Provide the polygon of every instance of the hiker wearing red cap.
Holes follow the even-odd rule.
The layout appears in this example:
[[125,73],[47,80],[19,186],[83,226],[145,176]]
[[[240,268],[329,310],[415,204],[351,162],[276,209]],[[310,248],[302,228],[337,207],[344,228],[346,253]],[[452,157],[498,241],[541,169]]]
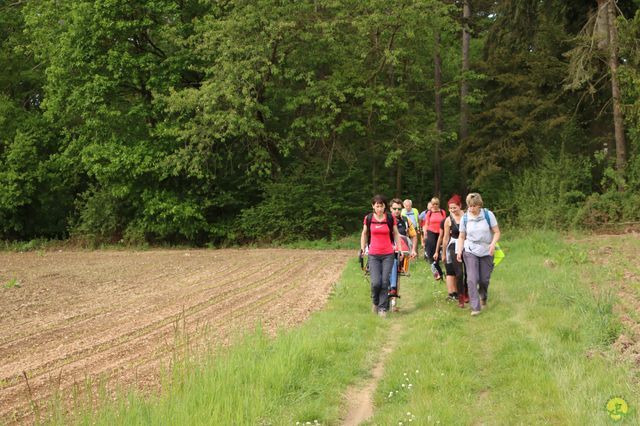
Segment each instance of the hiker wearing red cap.
[[459,235],[459,226],[464,213],[461,207],[461,197],[455,193],[448,201],[449,215],[444,222],[443,237],[443,261],[445,265],[447,288],[449,293],[449,297],[453,299],[457,298],[459,307],[464,308],[465,301],[468,301],[468,296],[463,277],[463,263],[458,260],[456,254],[456,248]]

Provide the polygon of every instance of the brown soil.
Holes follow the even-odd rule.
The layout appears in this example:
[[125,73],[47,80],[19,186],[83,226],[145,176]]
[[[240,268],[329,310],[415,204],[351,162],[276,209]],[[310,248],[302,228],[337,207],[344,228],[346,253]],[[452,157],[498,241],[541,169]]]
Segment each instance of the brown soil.
[[[298,324],[323,307],[348,258],[348,251],[264,250],[155,250],[151,251],[0,253],[0,424],[29,421],[37,411],[46,412],[46,401],[59,390],[66,405],[70,404],[73,386],[106,381],[108,389],[131,385],[143,390],[158,389],[159,373],[188,341],[191,348],[227,343],[241,332],[252,328],[259,322],[270,334],[279,328]],[[5,286],[15,278],[20,287]]]
[[396,346],[398,341],[401,327],[399,323],[393,323],[389,332],[391,337],[380,353],[380,357],[373,368],[371,377],[364,385],[351,387],[347,390],[345,400],[348,402],[347,413],[341,426],[356,426],[367,420],[373,416],[374,410],[373,398],[379,381],[381,380],[384,373],[384,367],[386,359]]
[[[623,326],[623,331],[616,341],[613,346],[623,357],[632,361],[636,367],[636,370],[640,371],[640,265],[637,260],[640,247],[640,234],[633,232],[623,235],[603,235],[593,236],[577,241],[589,247],[589,256],[592,262],[608,271],[613,278],[609,281],[608,286],[613,288],[618,297],[618,302],[614,308]],[[597,293],[607,289],[592,285],[593,291]]]

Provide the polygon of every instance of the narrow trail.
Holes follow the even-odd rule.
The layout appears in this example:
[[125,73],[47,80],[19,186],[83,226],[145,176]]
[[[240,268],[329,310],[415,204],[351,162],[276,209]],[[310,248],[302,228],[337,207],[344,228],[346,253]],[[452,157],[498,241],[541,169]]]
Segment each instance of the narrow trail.
[[[373,369],[371,378],[362,386],[354,386],[348,389],[346,393],[346,399],[348,402],[348,407],[347,414],[342,424],[344,426],[355,426],[360,424],[373,416],[374,411],[373,398],[377,386],[383,375],[385,362],[389,355],[397,345],[399,338],[401,327],[399,322],[394,322],[386,334],[392,336],[386,340],[389,343],[383,349],[377,362]],[[393,321],[395,319],[389,318]]]

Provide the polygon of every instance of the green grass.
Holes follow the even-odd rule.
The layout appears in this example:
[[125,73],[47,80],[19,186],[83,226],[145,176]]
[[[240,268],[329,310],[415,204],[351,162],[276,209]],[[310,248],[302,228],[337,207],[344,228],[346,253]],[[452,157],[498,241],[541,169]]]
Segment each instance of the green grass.
[[[287,425],[316,421],[325,425],[339,424],[346,406],[343,396],[348,386],[365,381],[382,345],[389,340],[390,325],[398,322],[401,331],[394,349],[386,360],[385,373],[375,393],[375,413],[370,425],[425,424],[473,424],[512,425],[516,424],[599,425],[612,424],[604,407],[611,396],[623,396],[631,408],[623,424],[639,424],[638,408],[640,403],[638,379],[631,363],[618,356],[610,347],[622,329],[613,312],[615,293],[609,289],[610,272],[591,264],[583,244],[566,244],[557,234],[540,232],[502,242],[507,256],[492,277],[488,309],[476,318],[445,299],[444,285],[433,282],[423,260],[413,265],[412,277],[403,279],[401,312],[381,321],[369,313],[368,285],[364,280],[354,258],[349,264],[326,309],[313,315],[304,325],[268,340],[259,330],[228,349],[190,361],[177,362],[164,379],[164,392],[146,399],[132,393],[102,408],[97,415],[85,414],[78,417],[79,424],[156,424]],[[70,421],[60,414],[53,423],[66,424]],[[600,285],[598,293],[591,290],[595,282]]]
[[330,240],[322,239],[314,241],[301,241],[283,244],[279,247],[297,249],[316,249],[320,250],[325,249],[344,249],[357,250],[360,246],[360,238],[361,234],[358,233],[335,240]]
[[[162,243],[158,244],[140,243],[128,243],[123,241],[111,243],[97,242],[89,238],[76,237],[65,240],[34,239],[27,241],[0,241],[0,251],[20,252],[56,250],[61,249],[70,250],[139,250],[162,249],[194,249],[194,245]],[[288,243],[256,244],[249,247],[304,249],[324,250],[339,249],[350,249],[355,250],[359,249],[360,233],[333,240],[321,239],[312,241],[304,240]],[[220,248],[228,248],[247,247],[234,244],[230,244],[219,246],[210,244],[206,247],[211,249]]]
[[18,278],[10,278],[3,286],[3,288],[7,289],[16,288],[20,288],[21,286],[20,282],[16,279]]
[[[589,265],[585,251],[579,246],[565,244],[552,233],[537,233],[527,238],[503,242],[508,256],[494,272],[490,289],[489,307],[478,318],[470,318],[469,313],[443,301],[444,292],[435,297],[417,287],[412,294],[424,307],[407,322],[403,341],[393,354],[377,396],[377,414],[370,424],[397,424],[411,413],[420,424],[546,424],[575,425],[611,423],[604,407],[611,396],[622,395],[632,409],[625,420],[629,424],[638,424],[639,391],[631,365],[615,355],[608,346],[619,334],[620,326],[612,310],[615,301],[612,292],[603,290],[596,298],[583,276],[593,276],[598,271]],[[388,398],[389,391],[398,388],[404,372],[420,370],[413,387],[403,398]],[[544,267],[546,259],[553,260],[554,267]]]

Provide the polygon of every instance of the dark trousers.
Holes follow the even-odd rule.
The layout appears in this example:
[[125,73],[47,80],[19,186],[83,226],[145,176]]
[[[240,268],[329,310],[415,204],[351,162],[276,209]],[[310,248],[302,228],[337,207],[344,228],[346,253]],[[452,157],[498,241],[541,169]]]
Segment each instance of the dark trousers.
[[463,276],[463,263],[458,261],[456,256],[454,244],[450,244],[447,248],[447,262],[445,266],[447,275],[452,275],[456,277],[456,289],[458,294],[462,295],[466,294],[466,282]]
[[442,278],[443,274],[440,265],[439,261],[437,262],[434,261],[433,256],[434,256],[438,238],[440,233],[435,233],[431,231],[427,231],[426,251],[427,255],[427,262],[430,264],[434,264],[436,269]]
[[387,311],[389,307],[388,294],[390,283],[390,277],[394,262],[395,254],[389,254],[387,255],[369,255],[369,268],[371,280],[371,296],[373,305],[377,306],[378,310]]
[[470,302],[472,310],[477,311],[481,310],[480,299],[486,301],[488,297],[488,290],[491,274],[493,270],[493,256],[488,256],[478,257],[464,250],[463,256],[467,275]]

